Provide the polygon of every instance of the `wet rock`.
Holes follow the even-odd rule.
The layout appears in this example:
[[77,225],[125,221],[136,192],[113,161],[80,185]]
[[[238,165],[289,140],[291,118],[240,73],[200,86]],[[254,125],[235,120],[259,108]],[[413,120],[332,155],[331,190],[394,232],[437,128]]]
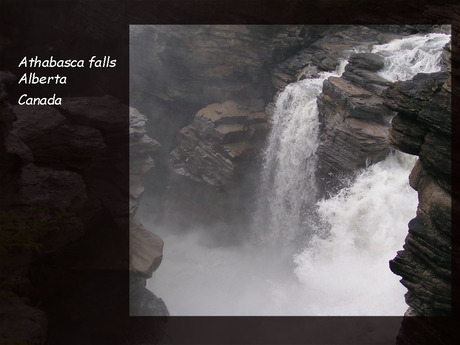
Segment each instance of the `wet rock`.
[[429,74],[418,74],[410,81],[396,83],[384,93],[385,100],[384,104],[398,114],[391,129],[390,141],[393,146],[406,153],[418,154],[424,167],[438,182],[444,188],[448,191],[450,190],[451,162],[451,101],[451,91],[448,85],[449,74],[444,72]]
[[378,71],[384,67],[384,59],[380,56],[375,54],[369,53],[360,53],[352,55],[349,59],[350,64],[362,69],[374,72]]
[[155,166],[152,156],[159,148],[160,144],[146,134],[146,124],[148,120],[146,116],[140,113],[137,109],[130,107],[129,111],[130,125],[130,169],[129,173],[130,177],[130,213],[129,232],[130,236],[129,241],[130,248],[129,255],[129,268],[131,280],[130,289],[130,315],[140,316],[159,315],[169,315],[166,307],[163,301],[157,297],[151,292],[145,288],[146,280],[152,277],[153,272],[158,268],[161,263],[163,256],[163,241],[160,237],[149,231],[140,223],[136,216],[137,209],[144,193],[144,184],[147,173]]

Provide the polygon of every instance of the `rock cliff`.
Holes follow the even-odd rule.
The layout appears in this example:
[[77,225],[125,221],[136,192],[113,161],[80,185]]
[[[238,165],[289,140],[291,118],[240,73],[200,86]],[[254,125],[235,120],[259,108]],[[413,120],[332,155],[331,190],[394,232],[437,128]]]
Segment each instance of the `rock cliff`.
[[451,257],[452,253],[451,234],[452,211],[451,188],[451,98],[450,73],[446,71],[432,74],[420,74],[410,81],[397,83],[385,92],[385,105],[397,112],[390,133],[390,141],[393,146],[404,152],[418,155],[419,159],[410,176],[410,184],[419,194],[419,204],[416,217],[409,224],[409,231],[404,248],[390,263],[391,270],[402,277],[401,283],[407,287],[406,301],[410,307],[409,314],[414,315],[448,315],[451,310]]

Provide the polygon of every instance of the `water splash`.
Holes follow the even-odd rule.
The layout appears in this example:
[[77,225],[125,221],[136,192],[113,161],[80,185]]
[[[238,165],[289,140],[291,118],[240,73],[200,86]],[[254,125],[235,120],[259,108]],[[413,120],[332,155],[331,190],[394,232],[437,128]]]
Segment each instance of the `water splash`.
[[304,250],[295,255],[294,260],[296,267],[294,271],[300,282],[308,289],[315,291],[327,286],[328,294],[344,297],[344,301],[363,298],[363,303],[375,304],[379,294],[385,294],[393,310],[401,308],[402,300],[398,303],[393,293],[401,293],[402,286],[398,286],[396,277],[388,270],[388,262],[403,245],[408,221],[415,216],[418,201],[417,194],[408,184],[408,174],[417,157],[404,154],[398,152],[362,171],[351,186],[342,190],[335,196],[317,203],[318,212],[322,221],[323,231],[327,236],[315,235],[306,245]]
[[393,82],[398,81],[403,81],[412,79],[418,73],[433,73],[441,70],[440,61],[443,48],[450,40],[450,34],[431,33],[426,35],[417,35],[411,36],[401,39],[394,40],[386,44],[373,46],[372,52],[385,57],[385,66],[383,70],[378,73],[382,77]]

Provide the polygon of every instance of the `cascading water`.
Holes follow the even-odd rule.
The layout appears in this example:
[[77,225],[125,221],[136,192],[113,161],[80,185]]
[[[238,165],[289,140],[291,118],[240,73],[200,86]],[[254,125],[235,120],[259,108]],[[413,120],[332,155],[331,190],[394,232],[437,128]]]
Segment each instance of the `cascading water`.
[[378,73],[383,77],[393,82],[398,81],[403,81],[412,79],[418,73],[432,73],[440,71],[440,61],[443,47],[450,41],[450,35],[437,33],[432,33],[425,35],[418,35],[392,41],[387,44],[377,45],[372,49],[372,53],[380,55],[385,58],[385,66],[383,70]]
[[319,124],[316,98],[321,93],[324,80],[332,76],[339,76],[343,73],[347,60],[340,63],[335,73],[323,72],[316,78],[306,79],[288,85],[278,96],[273,117],[273,128],[267,140],[267,146],[264,153],[264,160],[258,206],[254,227],[256,236],[259,242],[266,244],[277,242],[282,238],[286,243],[305,236],[302,232],[308,221],[308,212],[317,199],[316,172]]
[[[273,120],[273,126],[265,152],[259,207],[253,226],[260,242],[230,247],[216,247],[208,244],[206,229],[197,229],[185,235],[159,231],[165,242],[163,263],[147,285],[165,300],[171,315],[402,315],[407,307],[404,302],[405,289],[388,267],[388,262],[402,246],[408,221],[415,216],[418,194],[408,186],[408,176],[416,157],[394,152],[385,160],[360,171],[352,184],[327,200],[317,200],[314,178],[318,127],[316,97],[320,92],[323,80],[333,74],[322,74],[320,78],[303,80],[290,85],[279,95]],[[450,37],[442,34],[430,34],[423,36],[413,36],[374,47],[372,51],[385,57],[386,68],[381,75],[390,80],[410,79],[418,72],[438,72],[440,52]],[[324,231],[319,234],[313,233],[308,220],[310,210],[314,210]],[[288,244],[294,240],[296,245],[277,246],[283,241]],[[399,67],[401,63],[407,63],[411,66]]]

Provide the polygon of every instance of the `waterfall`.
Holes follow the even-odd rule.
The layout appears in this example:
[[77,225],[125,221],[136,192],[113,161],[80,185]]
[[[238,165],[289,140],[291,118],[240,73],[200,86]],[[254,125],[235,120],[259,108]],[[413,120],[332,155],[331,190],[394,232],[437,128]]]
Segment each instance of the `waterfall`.
[[343,72],[347,61],[343,60],[335,72],[321,72],[317,78],[306,79],[289,84],[277,97],[273,119],[272,130],[268,137],[267,144],[263,154],[263,167],[254,229],[257,241],[266,244],[278,242],[282,238],[284,242],[293,241],[304,235],[309,221],[309,211],[317,199],[316,172],[317,159],[316,152],[318,145],[319,122],[318,117],[317,96],[321,93],[324,80],[332,76],[340,76]]
[[[315,215],[313,209],[317,199],[316,174],[319,120],[316,99],[321,92],[323,81],[331,76],[340,76],[347,62],[343,61],[335,73],[321,73],[319,77],[299,81],[288,85],[277,97],[272,126],[265,149],[257,209],[254,227],[257,241],[265,244],[303,240],[308,240],[315,226],[312,220]],[[449,42],[451,35],[433,33],[425,35],[416,35],[395,40],[385,44],[373,46],[372,52],[385,58],[385,68],[378,74],[391,81],[412,79],[417,73],[432,73],[440,70],[440,60],[443,47]]]
[[[210,245],[207,229],[195,229],[184,235],[158,229],[165,242],[163,263],[147,286],[164,299],[172,315],[402,315],[407,308],[403,297],[406,290],[388,267],[388,263],[403,246],[408,221],[416,215],[417,193],[408,185],[408,176],[417,157],[395,152],[382,161],[359,171],[351,184],[327,199],[318,200],[315,176],[317,159],[315,152],[318,145],[318,111],[315,100],[321,91],[323,82],[327,77],[340,75],[346,62],[334,73],[322,73],[319,78],[302,80],[289,85],[278,95],[271,130],[264,153],[257,210],[251,227],[258,242],[224,247]],[[429,73],[439,70],[439,60],[442,48],[449,40],[449,35],[429,34],[412,36],[374,47],[372,51],[384,57],[386,66],[381,75],[391,81],[409,79],[419,72]],[[313,231],[309,222],[312,212],[317,216],[319,232]]]

